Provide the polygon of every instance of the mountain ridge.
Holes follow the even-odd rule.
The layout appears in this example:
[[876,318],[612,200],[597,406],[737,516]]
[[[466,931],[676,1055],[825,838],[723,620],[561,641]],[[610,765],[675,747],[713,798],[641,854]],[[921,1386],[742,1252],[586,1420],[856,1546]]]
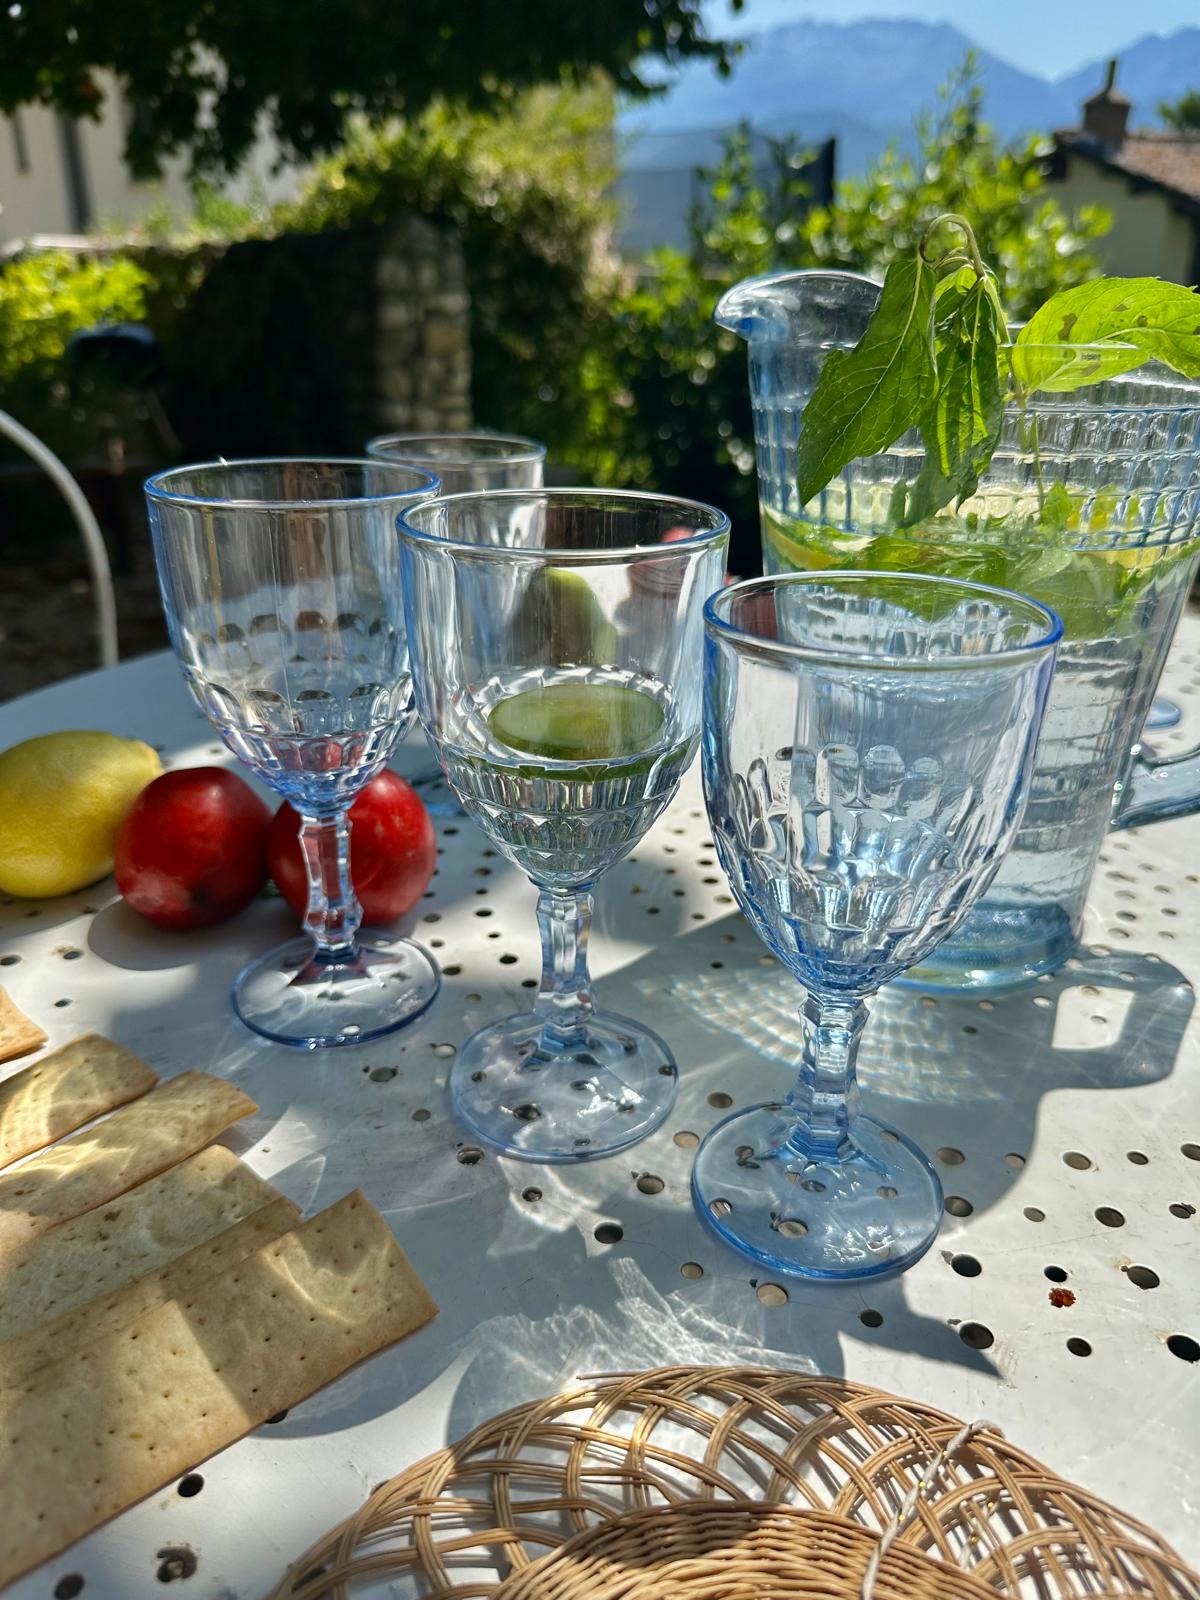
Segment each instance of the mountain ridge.
[[[1101,58],[1057,79],[1038,77],[977,46],[953,23],[881,17],[850,23],[799,20],[746,36],[744,53],[728,79],[718,80],[703,63],[689,63],[662,97],[622,109],[621,130],[639,142],[648,135],[715,132],[745,120],[760,129],[792,116],[809,138],[818,104],[829,125],[819,137],[838,134],[837,122],[843,116],[881,131],[880,149],[889,137],[910,135],[914,114],[931,102],[940,82],[974,50],[985,95],[985,116],[1006,136],[1078,124],[1081,101],[1102,84],[1106,62]],[[1158,125],[1157,104],[1200,85],[1200,27],[1186,25],[1167,34],[1146,33],[1121,51],[1118,85],[1133,101],[1133,121],[1138,126]]]

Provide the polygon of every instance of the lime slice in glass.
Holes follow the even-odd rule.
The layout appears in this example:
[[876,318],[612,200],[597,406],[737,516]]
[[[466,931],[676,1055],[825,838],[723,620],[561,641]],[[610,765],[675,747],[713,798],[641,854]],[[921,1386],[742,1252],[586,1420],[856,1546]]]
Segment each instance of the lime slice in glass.
[[659,743],[666,721],[664,710],[651,695],[631,687],[603,683],[549,684],[520,692],[494,705],[489,716],[489,729],[496,739],[516,750],[556,761],[579,762],[628,758],[642,754]]

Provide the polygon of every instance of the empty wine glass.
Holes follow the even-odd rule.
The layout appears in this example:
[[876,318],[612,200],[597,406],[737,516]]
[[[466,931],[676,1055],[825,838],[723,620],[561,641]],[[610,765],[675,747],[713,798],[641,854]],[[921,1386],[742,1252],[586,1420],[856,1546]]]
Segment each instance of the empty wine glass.
[[366,452],[371,458],[421,467],[440,478],[442,495],[520,488],[541,488],[547,446],[530,438],[481,430],[472,432],[398,433],[377,436],[367,441]]
[[714,842],[737,901],[766,945],[804,986],[800,1075],[788,1098],[737,1111],[712,1128],[696,1155],[692,1188],[697,1212],[724,1240],[771,1269],[818,1279],[852,1279],[904,1267],[925,1252],[941,1224],[942,1194],[937,1174],[915,1143],[861,1112],[854,1067],[871,993],[927,954],[963,920],[1000,865],[1023,811],[1062,624],[1049,608],[1006,591],[948,579],[867,572],[811,572],[744,582],[710,598],[705,611],[704,786]]
[[586,488],[461,495],[414,507],[402,518],[404,587],[420,716],[449,781],[471,817],[536,884],[544,966],[534,1010],[483,1027],[460,1048],[449,1082],[455,1109],[475,1134],[508,1154],[542,1162],[596,1157],[632,1144],[658,1125],[675,1099],[676,1064],[664,1040],[641,1023],[597,1009],[586,964],[593,888],[601,873],[631,851],[671,798],[697,747],[700,726],[703,600],[721,582],[729,525],[724,513],[693,502]]
[[348,807],[362,786],[382,769],[415,717],[395,526],[399,512],[436,493],[438,478],[424,470],[372,461],[267,460],[219,462],[170,470],[148,480],[146,491],[160,586],[173,647],[192,693],[231,751],[301,814],[300,842],[308,878],[307,933],[272,950],[241,973],[234,986],[234,1007],[245,1024],[269,1038],[306,1048],[356,1043],[390,1032],[424,1011],[438,991],[440,976],[432,956],[418,944],[385,931],[358,934],[362,914],[350,881]]
[[[530,438],[481,430],[472,432],[398,433],[378,436],[367,441],[366,452],[373,458],[422,467],[440,477],[442,495],[542,486],[546,446]],[[431,814],[441,817],[462,816],[463,811],[437,764],[432,761],[409,776]]]

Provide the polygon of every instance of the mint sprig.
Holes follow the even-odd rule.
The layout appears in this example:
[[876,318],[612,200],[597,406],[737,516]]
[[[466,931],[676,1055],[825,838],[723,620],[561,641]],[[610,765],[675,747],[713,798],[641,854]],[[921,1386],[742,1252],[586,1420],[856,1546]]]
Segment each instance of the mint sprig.
[[[857,346],[830,354],[803,414],[797,457],[797,486],[800,504],[807,504],[855,458],[886,450],[913,427],[921,430],[926,457],[914,483],[895,486],[888,517],[897,528],[909,527],[974,494],[997,446],[1007,401],[1013,398],[1023,414],[1020,426],[1033,442],[1040,505],[1047,504],[1036,447],[1036,416],[1028,415],[1028,397],[1037,392],[1071,392],[1156,359],[1189,378],[1200,378],[1200,294],[1153,278],[1101,279],[1056,294],[1038,310],[1011,344],[996,280],[983,264],[970,222],[954,213],[934,218],[913,255],[893,262],[886,274],[880,300]],[[965,242],[931,260],[930,241],[946,224],[956,228]]]

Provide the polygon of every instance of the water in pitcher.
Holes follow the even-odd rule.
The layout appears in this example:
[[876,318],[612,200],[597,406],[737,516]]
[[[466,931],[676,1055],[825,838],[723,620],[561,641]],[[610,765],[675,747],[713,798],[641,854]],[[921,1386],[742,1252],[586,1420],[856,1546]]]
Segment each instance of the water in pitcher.
[[1200,552],[1200,541],[1106,549],[1104,533],[1096,534],[1097,549],[1067,550],[1035,544],[992,528],[985,542],[967,529],[857,536],[785,515],[763,505],[764,551],[771,571],[837,567],[928,572],[980,581],[1030,595],[1060,612],[1065,628],[1026,813],[1014,846],[970,920],[911,976],[926,988],[1002,987],[1059,967],[1077,942],[1089,880],[1128,769]]

